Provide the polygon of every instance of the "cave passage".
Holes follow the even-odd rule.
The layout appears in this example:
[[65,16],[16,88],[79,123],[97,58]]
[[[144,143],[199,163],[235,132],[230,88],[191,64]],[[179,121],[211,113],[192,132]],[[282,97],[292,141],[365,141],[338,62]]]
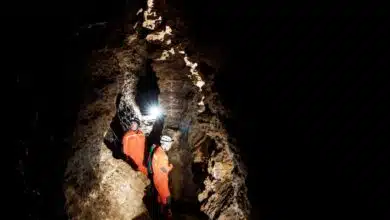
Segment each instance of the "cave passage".
[[[151,108],[159,106],[158,96],[160,92],[157,82],[157,78],[156,74],[153,70],[151,64],[152,60],[148,59],[146,62],[146,66],[144,71],[140,72],[138,81],[136,89],[136,94],[135,101],[139,108],[141,113],[143,116],[151,114]],[[146,132],[146,150],[153,144],[159,144],[159,140],[164,126],[164,117],[157,117],[153,122],[152,129],[148,135]],[[147,152],[144,153],[147,154]]]
[[[131,105],[124,108],[120,108],[121,97],[126,94],[118,94],[116,102],[116,107],[118,111],[112,121],[110,126],[110,130],[105,138],[105,143],[111,150],[115,158],[124,160],[134,169],[136,169],[136,165],[131,162],[132,161],[127,160],[122,150],[122,138],[129,128],[129,124],[130,118],[134,116],[131,110]],[[136,88],[136,94],[135,101],[139,108],[143,117],[150,114],[150,108],[154,106],[158,106],[158,99],[159,89],[157,83],[157,79],[156,75],[153,71],[149,59],[146,65],[145,70],[140,72],[138,82]],[[152,123],[146,121],[141,117],[140,119],[144,121],[145,129],[147,130],[151,129],[150,132],[146,132],[141,125],[140,129],[145,133],[146,139],[146,145],[144,154],[144,163],[146,166],[149,149],[152,144],[159,144],[160,137],[164,126],[164,117],[159,117],[152,121]],[[143,201],[149,213],[149,216],[153,219],[161,219],[162,216],[159,215],[159,208],[156,197],[157,195],[152,183],[145,190],[145,194]]]
[[142,115],[148,115],[151,107],[153,106],[157,106],[158,104],[158,100],[159,90],[157,82],[157,78],[156,75],[151,66],[151,60],[147,60],[146,65],[145,71],[144,71],[140,73],[139,80],[137,86],[137,94],[135,99],[137,104],[139,107]]

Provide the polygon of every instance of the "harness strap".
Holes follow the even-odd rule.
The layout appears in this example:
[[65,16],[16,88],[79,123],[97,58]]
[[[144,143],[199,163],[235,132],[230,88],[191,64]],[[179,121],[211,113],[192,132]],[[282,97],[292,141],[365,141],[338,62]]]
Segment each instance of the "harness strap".
[[150,149],[148,157],[147,164],[148,173],[151,175],[153,174],[152,164],[152,160],[153,156],[154,153],[157,148],[158,147],[154,144],[153,144]]

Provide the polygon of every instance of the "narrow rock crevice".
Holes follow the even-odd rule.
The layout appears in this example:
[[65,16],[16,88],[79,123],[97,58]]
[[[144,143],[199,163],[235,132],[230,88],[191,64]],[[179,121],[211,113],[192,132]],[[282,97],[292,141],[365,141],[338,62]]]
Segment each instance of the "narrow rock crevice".
[[136,103],[139,107],[142,115],[148,115],[150,107],[154,106],[158,106],[158,102],[159,88],[158,88],[156,75],[153,71],[152,67],[151,66],[151,60],[148,59],[146,62],[146,70],[140,73],[137,88]]
[[[134,116],[141,118],[141,128],[147,136],[147,146],[157,142],[162,134],[171,136],[174,141],[168,156],[174,167],[170,175],[170,186],[173,200],[172,208],[175,218],[182,219],[248,219],[250,206],[246,193],[246,172],[239,155],[236,144],[225,128],[224,122],[228,116],[228,112],[224,109],[214,88],[213,77],[217,68],[205,59],[199,57],[190,40],[183,40],[183,23],[179,18],[175,21],[164,18],[161,10],[164,6],[161,1],[157,4],[149,0],[146,7],[137,16],[141,19],[130,25],[135,28],[125,36],[123,47],[98,52],[90,70],[94,94],[89,95],[79,114],[79,122],[74,137],[74,154],[68,163],[66,182],[67,211],[73,219],[120,219],[149,218],[151,213],[143,203],[144,190],[151,183],[146,177],[133,169],[125,162],[121,144],[121,139],[129,127],[129,119]],[[148,116],[148,109],[153,105],[160,105],[164,111],[165,116],[156,120]],[[185,51],[193,51],[191,55]],[[97,206],[99,211],[93,211]]]

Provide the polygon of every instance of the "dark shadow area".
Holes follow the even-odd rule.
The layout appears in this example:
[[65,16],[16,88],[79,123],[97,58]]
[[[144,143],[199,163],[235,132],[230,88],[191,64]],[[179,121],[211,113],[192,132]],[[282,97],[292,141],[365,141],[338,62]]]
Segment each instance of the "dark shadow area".
[[210,156],[214,149],[215,151],[216,149],[216,144],[214,140],[208,137],[207,138],[199,147],[199,149],[193,149],[195,150],[199,150],[200,152],[204,157],[204,161],[195,163],[196,162],[192,163],[192,167],[191,167],[193,175],[193,182],[199,187],[197,191],[203,191],[205,188],[204,181],[208,175],[207,166],[208,168],[208,161]]
[[[285,19],[269,18],[261,24],[253,24],[252,32],[248,28],[242,36],[232,36],[231,41],[240,43],[227,45],[231,51],[226,55],[227,59],[216,80],[216,86],[224,105],[232,111],[232,118],[227,121],[229,133],[236,137],[249,172],[247,180],[249,198],[252,205],[252,219],[283,219],[298,216],[318,219],[336,215],[352,217],[365,216],[369,218],[381,213],[379,218],[383,219],[390,214],[384,207],[384,199],[388,194],[388,188],[382,187],[389,184],[388,169],[384,167],[390,152],[383,143],[373,141],[388,139],[384,132],[383,120],[389,121],[389,115],[384,113],[384,92],[387,83],[383,82],[384,67],[389,65],[383,63],[383,53],[378,53],[385,38],[378,37],[384,23],[377,21],[359,25],[353,20],[331,20]],[[245,58],[239,56],[245,54]]]
[[149,214],[146,212],[143,213],[138,216],[132,219],[135,220],[149,220],[150,218],[149,219]]
[[[84,7],[79,3],[77,8],[70,2],[66,2],[68,6],[72,5],[63,17],[58,16],[59,12],[54,16],[46,17],[34,10],[38,6],[28,7],[30,12],[41,15],[37,17],[26,17],[28,13],[22,18],[18,17],[9,17],[2,27],[3,33],[0,38],[5,44],[1,51],[6,54],[3,67],[9,70],[11,80],[14,85],[11,105],[13,122],[12,130],[15,135],[12,148],[16,151],[12,157],[15,177],[10,184],[14,187],[11,204],[19,211],[11,213],[14,219],[68,219],[65,210],[65,201],[63,188],[64,178],[64,172],[71,152],[72,136],[76,120],[85,90],[85,84],[89,78],[84,75],[88,58],[92,49],[103,48],[115,25],[110,27],[110,22],[121,19],[121,14],[112,3],[110,8],[105,3],[93,8],[105,13],[92,14],[91,5]],[[104,21],[109,25],[98,25],[87,28],[90,23],[96,23]],[[118,2],[119,11],[123,12],[122,3]],[[55,11],[42,5],[46,11]],[[20,5],[17,13],[21,13]],[[86,14],[83,8],[88,9]],[[26,7],[23,2],[18,2]]]
[[115,115],[110,124],[110,129],[107,133],[104,139],[104,142],[108,148],[112,151],[113,155],[114,158],[119,159],[126,160],[126,158],[123,152],[122,138],[127,130],[129,125],[128,124],[124,124],[123,121],[129,121],[127,120],[121,120],[120,117],[122,117],[127,114],[120,114],[119,110],[119,106],[121,98],[122,98],[122,94],[118,94],[116,98],[115,106],[117,110],[117,111]]
[[124,135],[125,131],[123,130],[121,125],[117,113],[110,124],[110,129],[107,133],[104,139],[104,142],[108,148],[112,151],[113,155],[113,157],[117,159],[121,159],[125,160],[126,158],[123,152],[122,139]]
[[144,193],[143,201],[148,211],[151,218],[151,219],[156,220],[162,220],[164,219],[160,212],[160,206],[157,202],[157,198],[158,194],[156,190],[153,186],[153,183],[152,183],[146,187]]
[[172,210],[174,219],[180,220],[181,219],[185,219],[189,217],[199,220],[206,220],[210,218],[204,213],[200,211],[200,205],[201,204],[197,203],[182,201],[177,201],[173,200],[172,203]]
[[[67,37],[72,27],[66,27],[66,22],[62,20],[57,20],[57,24],[63,29],[46,29],[47,20],[30,17],[30,21],[34,26],[25,26],[21,28],[16,25],[3,28],[12,34],[7,40],[9,45],[13,45],[13,48],[2,48],[10,50],[8,58],[13,59],[8,62],[9,68],[13,69],[10,76],[16,84],[13,98],[15,102],[12,107],[15,120],[15,133],[19,133],[15,138],[15,148],[19,152],[13,156],[17,173],[13,187],[15,187],[13,199],[18,204],[11,204],[19,210],[13,213],[13,218],[24,219],[68,219],[64,209],[65,201],[63,190],[63,177],[71,147],[71,136],[74,129],[82,92],[80,74],[84,61],[84,51],[74,47],[73,43]],[[25,40],[23,36],[25,32],[37,33],[29,37],[35,44],[19,44]],[[24,54],[23,65],[19,64],[21,59],[16,56],[21,50]]]
[[202,191],[205,189],[204,181],[206,178],[208,174],[207,169],[207,162],[198,162],[196,163],[192,163],[191,169],[193,174],[194,174],[193,178],[193,182],[198,186],[199,186],[199,190]]
[[138,83],[137,84],[137,92],[135,100],[140,109],[142,115],[148,115],[149,113],[149,108],[152,106],[157,105],[159,104],[158,99],[159,90],[158,86],[157,81],[158,80],[155,73],[152,68],[151,65],[152,60],[148,59],[146,63],[146,67],[145,71],[141,72],[139,75]]

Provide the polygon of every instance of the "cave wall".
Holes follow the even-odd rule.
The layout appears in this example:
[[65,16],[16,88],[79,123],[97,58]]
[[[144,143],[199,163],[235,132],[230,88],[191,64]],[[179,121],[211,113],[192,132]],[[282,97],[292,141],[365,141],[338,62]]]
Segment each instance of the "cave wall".
[[[244,141],[237,146],[253,155],[253,147],[260,149],[260,153],[250,159],[252,185],[249,195],[259,201],[258,207],[251,210],[260,212],[264,219],[284,218],[285,214],[309,215],[315,212],[317,217],[337,215],[349,216],[375,215],[389,216],[387,206],[373,200],[380,200],[386,196],[389,179],[379,171],[386,163],[386,152],[378,147],[378,134],[385,134],[383,112],[387,111],[381,104],[384,99],[383,93],[387,81],[374,74],[356,74],[365,72],[375,73],[386,64],[383,53],[387,41],[385,20],[343,21],[339,19],[312,19],[308,22],[299,15],[297,20],[286,16],[282,21],[279,16],[266,17],[258,15],[285,14],[288,10],[301,13],[298,7],[253,7],[245,1],[219,4],[215,1],[165,1],[169,3],[175,2],[179,5],[187,2],[193,20],[202,20],[198,28],[181,21],[181,8],[170,8],[162,14],[176,34],[171,43],[179,41],[188,46],[186,51],[199,65],[200,70],[204,63],[214,68],[201,73],[213,72],[217,65],[214,58],[219,58],[225,48],[236,54],[228,61],[233,65],[226,66],[228,78],[222,86],[233,99],[231,106],[236,112],[236,127]],[[81,8],[79,2],[66,9],[63,20],[56,17],[33,19],[21,23],[19,19],[8,19],[3,25],[7,57],[4,64],[9,64],[12,72],[16,73],[17,93],[12,103],[15,122],[14,140],[17,151],[15,161],[17,175],[17,195],[11,201],[19,211],[12,213],[14,218],[19,215],[23,218],[46,219],[67,219],[63,212],[61,183],[63,167],[68,147],[67,135],[73,130],[73,113],[78,111],[79,85],[76,67],[68,67],[84,63],[78,51],[70,49],[75,44],[67,42],[77,34],[86,38],[78,43],[83,47],[103,35],[95,33],[85,36],[86,30],[69,30],[69,24],[82,17],[96,13],[95,19],[72,25],[77,26],[106,20],[100,16],[107,11],[106,5],[97,10],[96,5],[89,1]],[[210,174],[204,170],[208,165],[209,149],[216,149],[216,142],[194,129],[189,136],[181,135],[182,145],[195,146],[193,179],[201,180]],[[236,93],[234,84],[241,84],[239,93],[262,104],[261,109],[253,108]],[[224,37],[209,34],[224,25],[226,29]],[[356,109],[370,110],[377,106],[373,111],[363,111],[365,117],[356,121]],[[187,41],[186,24],[198,40]],[[83,207],[86,195],[79,195],[83,197],[73,203]],[[240,20],[235,14],[254,13]],[[62,13],[63,6],[60,10],[47,10],[42,13]],[[344,5],[336,9],[332,5],[332,11],[345,11]],[[212,81],[206,77],[204,91]],[[133,22],[128,22],[125,29],[133,29]],[[226,41],[226,47],[215,46],[222,41]],[[74,58],[70,60],[62,55],[62,51]],[[329,87],[332,95],[321,93]],[[351,129],[344,129],[350,122],[355,126]],[[354,72],[354,77],[339,73]],[[205,120],[200,123],[206,123],[211,119],[205,114]],[[253,136],[260,142],[253,146]],[[78,174],[85,171],[77,170],[68,173]],[[212,43],[204,43],[200,41],[213,39]],[[328,113],[329,106],[336,110]],[[107,152],[94,150],[83,152]],[[18,12],[23,4],[18,3]],[[28,7],[28,12],[37,12]],[[320,80],[313,80],[321,74]],[[214,45],[218,50],[210,50]],[[350,62],[342,62],[345,57]],[[205,105],[213,102],[205,100]],[[291,147],[292,142],[299,147]],[[324,206],[323,201],[331,201]],[[343,115],[338,114],[342,107]],[[356,41],[358,35],[362,41]],[[195,51],[204,51],[200,55]],[[308,158],[307,152],[313,152]],[[203,181],[194,181],[201,185]],[[77,189],[76,194],[84,190]],[[320,59],[329,55],[328,59]],[[377,84],[374,79],[382,82]],[[7,61],[14,58],[14,62]]]
[[[163,8],[165,13],[169,13],[169,7],[158,4],[154,7],[153,1],[148,1],[148,8],[145,12],[145,18],[150,21],[144,23],[154,23],[153,27],[145,25],[150,31],[146,38],[153,46],[154,52],[151,56],[153,60],[152,66],[157,75],[160,91],[159,102],[167,112],[166,122],[163,133],[176,137],[178,142],[168,153],[176,169],[172,174],[173,186],[173,194],[176,199],[186,199],[191,200],[192,196],[197,196],[201,206],[200,209],[211,219],[247,219],[249,215],[250,205],[246,195],[247,189],[245,184],[246,172],[238,151],[226,129],[222,120],[227,117],[227,112],[219,101],[219,97],[214,88],[212,77],[205,78],[206,75],[212,76],[214,72],[201,73],[198,66],[199,54],[188,55],[186,51],[193,46],[190,42],[175,37],[180,34],[183,24],[177,16],[175,20],[166,19],[164,23],[160,23],[160,13],[159,8]],[[156,15],[148,17],[149,14]]]
[[132,113],[142,119],[142,129],[150,130],[150,122],[141,113],[135,101],[138,76],[143,73],[149,60],[158,80],[159,93],[159,103],[165,111],[164,125],[162,133],[172,136],[175,142],[168,154],[175,168],[171,175],[171,189],[174,200],[194,205],[210,219],[248,219],[250,209],[245,182],[246,172],[235,143],[224,127],[224,119],[229,116],[220,102],[213,84],[213,76],[216,66],[200,72],[200,63],[205,66],[215,64],[215,60],[199,55],[190,40],[183,38],[186,28],[184,22],[178,17],[174,20],[162,18],[160,8],[165,8],[164,13],[169,13],[163,3],[149,0],[146,7],[134,13],[138,20],[124,25],[130,30],[124,37],[124,45],[119,49],[108,49],[97,52],[91,61],[90,74],[91,82],[86,89],[85,101],[79,114],[78,125],[74,134],[73,156],[68,162],[65,187],[68,215],[75,219],[95,218],[118,219],[130,219],[141,216],[147,217],[147,211],[142,203],[143,191],[149,181],[140,173],[135,171],[122,160],[114,155],[110,145],[120,144],[120,134],[113,130],[113,122],[119,118],[119,130],[125,131],[128,124],[126,120]]
[[120,50],[100,51],[93,55],[91,61],[90,71],[91,83],[85,91],[93,91],[85,94],[85,102],[79,113],[78,125],[74,134],[73,156],[69,159],[66,171],[65,186],[65,192],[67,203],[67,209],[69,216],[73,219],[132,219],[138,216],[147,216],[147,212],[142,200],[144,193],[144,189],[149,182],[145,176],[135,171],[126,163],[122,160],[114,158],[112,152],[104,142],[104,137],[109,130],[110,124],[116,113],[116,106],[118,94],[123,93],[119,108],[127,108],[128,113],[135,113],[139,112],[134,103],[134,89],[136,85],[137,72],[143,68],[145,49],[145,45],[141,41],[127,41],[131,50],[125,47]]

